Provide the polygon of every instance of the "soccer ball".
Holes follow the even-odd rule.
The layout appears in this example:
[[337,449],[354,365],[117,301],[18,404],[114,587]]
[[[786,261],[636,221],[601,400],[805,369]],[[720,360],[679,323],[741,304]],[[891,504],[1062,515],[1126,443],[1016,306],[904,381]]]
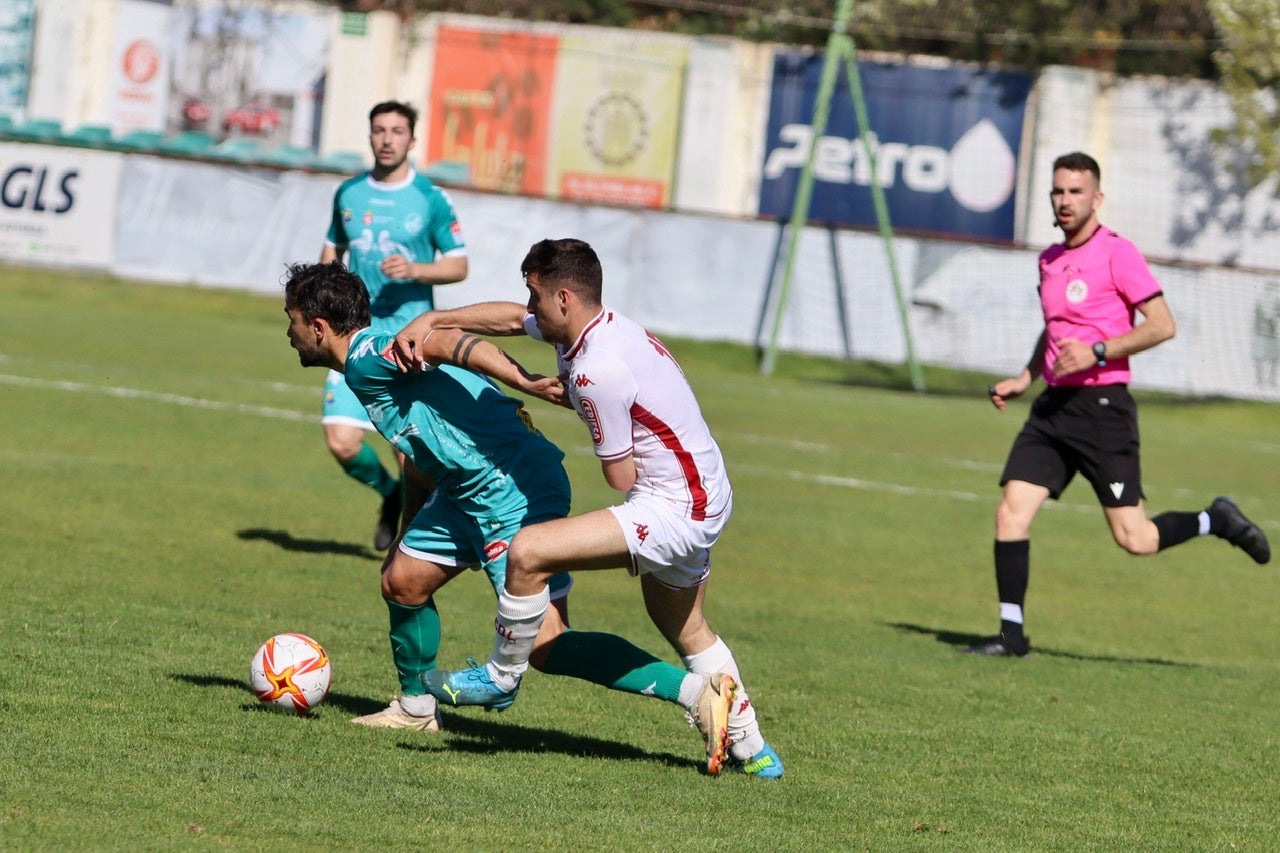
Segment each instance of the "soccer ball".
[[322,646],[310,637],[297,633],[283,633],[271,637],[258,648],[251,661],[250,678],[253,691],[262,702],[303,715],[323,702],[330,688],[332,672],[330,660]]

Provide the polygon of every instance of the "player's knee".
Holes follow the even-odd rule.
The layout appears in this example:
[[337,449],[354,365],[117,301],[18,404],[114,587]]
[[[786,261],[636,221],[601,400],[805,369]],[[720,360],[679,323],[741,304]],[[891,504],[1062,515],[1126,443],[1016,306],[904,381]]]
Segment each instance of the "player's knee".
[[1158,549],[1158,535],[1154,530],[1153,524],[1150,531],[1143,527],[1136,527],[1118,526],[1112,528],[1113,538],[1117,545],[1131,555],[1145,555],[1155,553]]
[[995,521],[997,537],[1002,540],[1016,540],[1028,538],[1031,524],[1035,513],[1029,513],[1018,510],[1007,501],[1002,500],[997,508]]
[[430,593],[419,580],[403,572],[398,571],[392,567],[382,572],[382,594],[384,599],[406,607],[417,607],[426,603],[430,597]]
[[506,570],[508,574],[528,579],[540,578],[544,580],[550,574],[547,570],[549,563],[541,553],[535,536],[527,535],[527,529],[518,532],[511,542],[508,552]]
[[342,431],[326,430],[325,435],[326,446],[335,459],[340,463],[350,462],[358,455],[363,444],[363,436],[358,430],[354,436]]

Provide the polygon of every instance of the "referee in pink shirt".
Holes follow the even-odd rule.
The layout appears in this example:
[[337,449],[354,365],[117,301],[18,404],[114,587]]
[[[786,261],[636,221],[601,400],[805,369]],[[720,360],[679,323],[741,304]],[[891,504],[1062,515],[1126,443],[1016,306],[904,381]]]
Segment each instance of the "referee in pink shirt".
[[[1024,629],[1024,604],[1029,575],[1031,525],[1047,498],[1058,498],[1078,471],[1093,486],[1116,544],[1133,555],[1153,554],[1200,536],[1212,534],[1240,548],[1260,565],[1270,561],[1270,547],[1264,532],[1227,497],[1216,497],[1204,511],[1169,511],[1148,519],[1143,500],[1137,406],[1129,391],[1130,357],[1174,337],[1175,324],[1171,311],[1143,256],[1131,242],[1100,223],[1097,212],[1103,200],[1098,163],[1088,154],[1073,152],[1055,159],[1050,197],[1057,225],[1063,230],[1064,240],[1047,248],[1039,257],[1039,295],[1046,324],[1023,371],[987,388],[995,408],[1003,412],[1008,399],[1025,394],[1038,376],[1048,385],[1032,404],[1031,412],[1010,451],[1000,480],[1004,492],[997,510],[994,555],[1001,624],[1000,634],[961,650],[973,654],[1027,656],[1032,648]],[[1145,322],[1135,325],[1136,313],[1142,313]]]

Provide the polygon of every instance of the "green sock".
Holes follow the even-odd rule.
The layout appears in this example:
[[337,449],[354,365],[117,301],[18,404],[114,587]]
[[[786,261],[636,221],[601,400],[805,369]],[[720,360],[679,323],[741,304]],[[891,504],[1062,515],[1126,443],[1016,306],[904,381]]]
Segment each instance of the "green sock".
[[660,660],[621,637],[605,633],[568,630],[557,638],[549,653],[544,672],[550,674],[574,677],[620,691],[641,695],[649,695],[678,704],[681,683],[687,674],[685,670]]
[[417,606],[406,606],[386,599],[390,620],[390,636],[393,659],[403,694],[420,696],[426,692],[419,678],[420,674],[434,668],[441,637],[440,618],[434,602],[432,598],[424,604]]
[[385,498],[391,494],[393,490],[399,486],[398,480],[384,467],[375,449],[365,441],[356,456],[349,461],[342,464],[343,469],[347,475],[374,489]]

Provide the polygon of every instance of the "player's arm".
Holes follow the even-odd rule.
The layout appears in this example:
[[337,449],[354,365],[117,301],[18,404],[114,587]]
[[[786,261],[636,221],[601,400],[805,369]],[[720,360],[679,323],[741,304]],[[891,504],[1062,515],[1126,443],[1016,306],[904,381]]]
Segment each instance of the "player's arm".
[[339,260],[345,250],[345,247],[339,247],[331,243],[326,242],[323,246],[319,261],[320,263],[325,264],[330,263],[336,260]]
[[1176,325],[1170,308],[1163,295],[1157,295],[1135,306],[1143,316],[1145,321],[1123,335],[1105,341],[1107,359],[1127,357],[1144,351],[1173,338],[1176,333]]
[[439,285],[456,283],[465,279],[469,271],[469,264],[466,255],[443,256],[432,262],[421,263],[411,262],[403,256],[398,254],[389,256],[381,262],[381,271],[391,280],[398,281],[413,280],[424,284]]
[[609,486],[621,492],[627,492],[634,486],[637,474],[634,456],[629,454],[623,458],[611,460],[601,460],[601,466],[604,477]]
[[393,353],[398,362],[404,370],[421,369],[424,342],[429,334],[438,329],[452,329],[493,336],[512,336],[524,333],[525,306],[518,303],[500,302],[488,302],[442,311],[429,311],[412,320],[396,335]]
[[420,345],[413,345],[421,361],[431,365],[449,363],[481,373],[523,393],[555,403],[562,403],[565,397],[565,390],[559,379],[530,373],[507,353],[491,343],[459,328],[439,328],[428,333]]
[[1007,400],[1021,395],[1027,391],[1041,372],[1047,339],[1047,329],[1041,332],[1026,365],[1019,375],[998,382],[988,387],[988,394],[993,405],[999,410],[1005,410]]

